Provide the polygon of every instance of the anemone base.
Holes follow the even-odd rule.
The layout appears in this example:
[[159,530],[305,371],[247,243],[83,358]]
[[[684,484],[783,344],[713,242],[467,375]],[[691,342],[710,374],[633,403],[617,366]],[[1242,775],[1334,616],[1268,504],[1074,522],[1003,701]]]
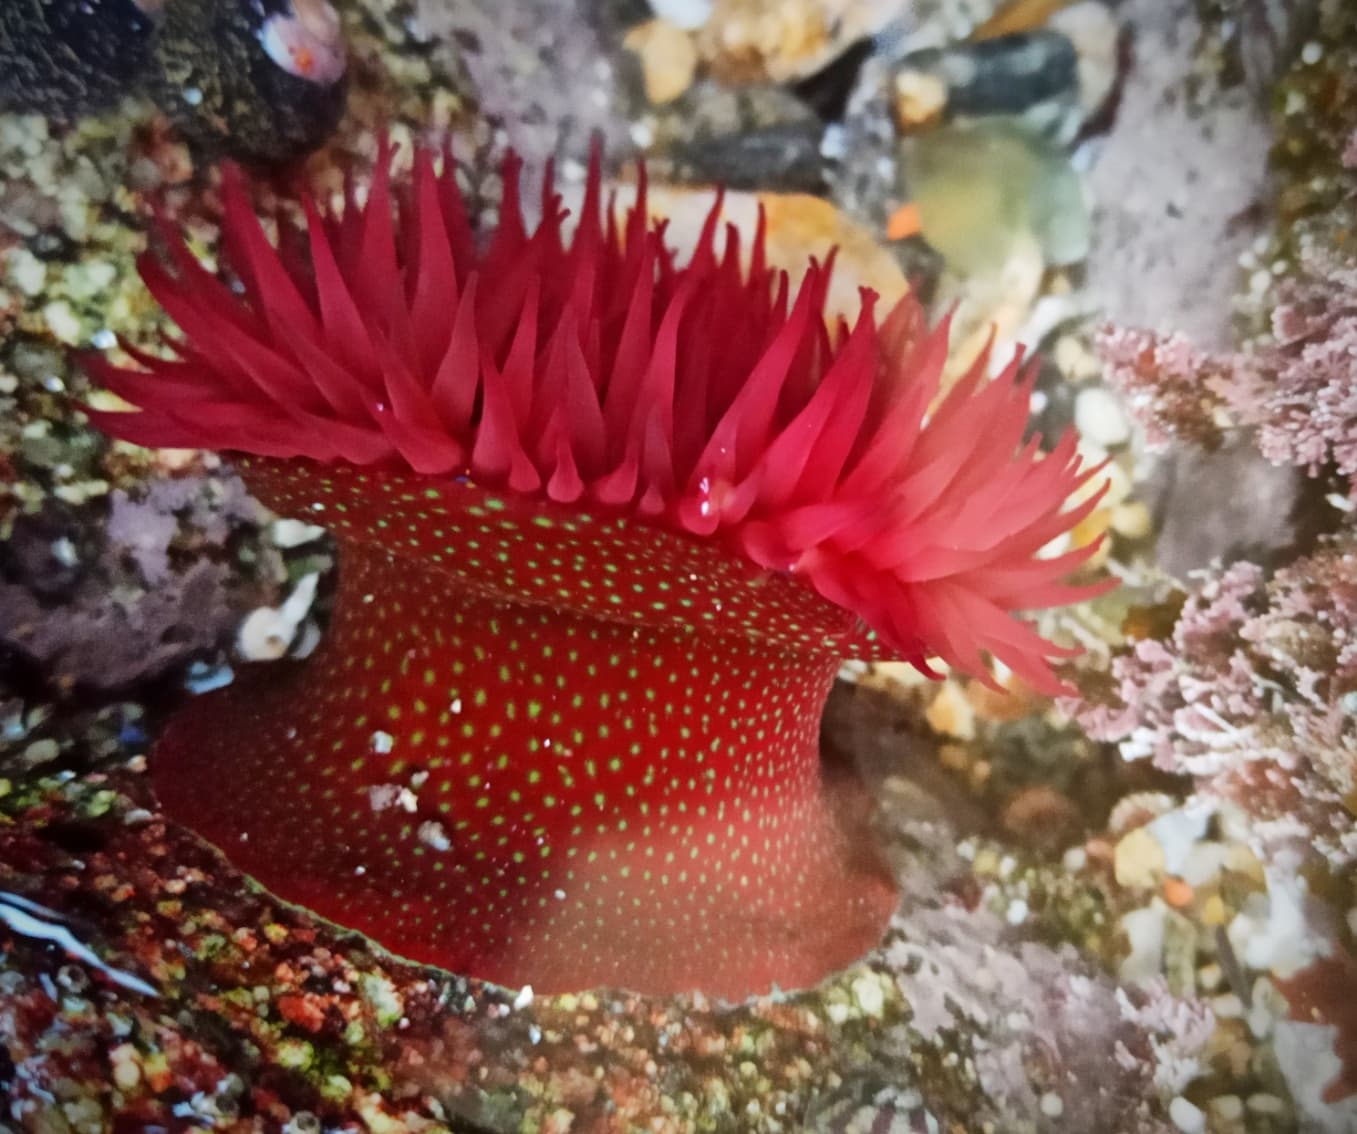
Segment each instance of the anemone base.
[[[695,989],[728,999],[814,984],[875,946],[896,903],[895,891],[861,824],[843,823],[856,783],[823,775],[818,749],[819,719],[838,661],[831,649],[798,648],[749,633],[714,632],[671,620],[656,624],[612,620],[571,607],[487,596],[422,558],[358,540],[345,542],[330,628],[314,657],[244,672],[233,686],[197,700],[172,722],[153,754],[154,782],[168,815],[199,832],[276,894],[368,936],[397,954],[498,983],[553,992],[608,985],[661,994]],[[653,556],[631,576],[654,583]],[[624,573],[609,585],[631,593]],[[540,554],[516,545],[520,560]]]
[[[233,689],[207,695],[177,720],[154,754],[155,786],[167,815],[216,844],[231,862],[279,897],[363,934],[397,955],[515,988],[526,984],[546,995],[608,985],[660,996],[695,990],[727,1000],[812,986],[865,955],[879,942],[898,899],[865,834],[841,829],[838,815],[865,812],[856,781],[832,781],[784,816],[792,839],[803,842],[793,862],[756,864],[719,818],[693,825],[692,835],[652,832],[650,845],[640,851],[618,831],[592,836],[573,858],[552,850],[562,869],[534,869],[530,878],[513,859],[480,864],[457,843],[444,853],[419,841],[425,811],[373,814],[351,836],[333,805],[311,808],[317,790],[304,790],[284,768],[301,750],[274,743],[250,760],[244,736],[276,735],[302,691],[296,677],[252,674]],[[358,812],[370,808],[363,785],[350,781],[342,791]],[[479,899],[455,894],[478,889]],[[382,862],[384,851],[403,860]]]

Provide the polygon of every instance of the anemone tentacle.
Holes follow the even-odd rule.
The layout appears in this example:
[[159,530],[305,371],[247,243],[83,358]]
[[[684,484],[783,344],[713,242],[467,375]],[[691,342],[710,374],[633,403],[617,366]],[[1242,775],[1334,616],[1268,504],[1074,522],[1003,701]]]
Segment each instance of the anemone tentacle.
[[168,256],[146,253],[140,266],[150,290],[187,336],[169,360],[136,355],[137,370],[95,363],[96,378],[139,408],[137,414],[90,413],[103,429],[145,445],[210,448],[472,479],[486,486],[607,508],[722,544],[763,568],[795,574],[822,596],[853,609],[875,633],[878,650],[919,663],[931,655],[988,680],[987,653],[1047,692],[1060,687],[1050,663],[1062,652],[1011,623],[1013,613],[1076,600],[1100,588],[1062,583],[1096,548],[1043,559],[1039,552],[1096,508],[1097,495],[1066,511],[1063,502],[1092,478],[1068,436],[1047,453],[1023,438],[1031,385],[1017,359],[987,380],[988,352],[939,400],[947,322],[928,328],[916,300],[907,296],[878,322],[870,292],[854,325],[821,316],[831,266],[812,263],[797,287],[767,264],[761,224],[744,265],[733,230],[720,248],[718,203],[686,263],[679,264],[647,217],[644,177],[634,207],[620,224],[603,201],[596,157],[573,234],[548,174],[539,223],[530,228],[519,209],[519,162],[507,160],[499,222],[490,241],[478,245],[456,185],[454,163],[416,154],[409,187],[394,188],[386,149],[362,205],[351,185],[338,215],[303,196],[304,223],[277,244],[307,248],[306,264],[284,255],[266,237],[238,175],[228,174],[224,188],[224,242],[241,288],[228,290],[172,239]]

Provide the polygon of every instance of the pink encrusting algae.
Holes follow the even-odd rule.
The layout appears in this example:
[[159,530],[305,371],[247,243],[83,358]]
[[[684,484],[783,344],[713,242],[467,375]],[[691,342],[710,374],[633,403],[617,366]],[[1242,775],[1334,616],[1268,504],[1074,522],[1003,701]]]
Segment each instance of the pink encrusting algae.
[[895,888],[841,815],[849,794],[821,771],[817,720],[841,657],[903,657],[927,673],[933,656],[991,683],[987,654],[1042,692],[1062,689],[1050,662],[1066,655],[1013,613],[1076,600],[1103,587],[1062,582],[1094,549],[1040,555],[1097,506],[1097,494],[1062,512],[1067,497],[1089,481],[1069,434],[1046,454],[1024,435],[1030,390],[1015,361],[990,381],[984,357],[940,398],[946,327],[929,328],[910,297],[877,322],[870,293],[852,327],[822,315],[828,268],[812,264],[798,288],[765,264],[761,231],[743,259],[733,230],[720,243],[715,209],[689,259],[679,264],[646,214],[644,191],[624,221],[605,205],[595,161],[572,236],[548,177],[540,223],[530,229],[520,213],[516,162],[507,162],[498,227],[482,242],[468,223],[451,165],[417,153],[409,186],[394,190],[383,153],[365,200],[328,217],[306,196],[304,233],[281,221],[283,256],[268,242],[237,179],[225,183],[224,245],[241,287],[218,281],[176,241],[141,264],[148,287],[185,334],[165,360],[138,353],[135,371],[93,362],[95,376],[139,411],[91,414],[109,433],[141,444],[228,450],[265,504],[329,524],[342,549],[331,627],[312,659],[268,667],[192,704],[172,723],[153,754],[155,781],[165,807],[271,888],[408,956],[500,982],[556,990],[601,984],[735,996],[813,983],[871,948],[895,905]]

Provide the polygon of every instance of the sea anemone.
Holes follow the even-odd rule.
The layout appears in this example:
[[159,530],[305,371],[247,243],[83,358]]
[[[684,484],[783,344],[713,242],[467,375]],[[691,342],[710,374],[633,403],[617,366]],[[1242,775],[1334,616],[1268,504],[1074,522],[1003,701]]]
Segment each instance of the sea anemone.
[[987,654],[1040,691],[1061,689],[1050,662],[1066,654],[1012,615],[1091,593],[1061,582],[1093,549],[1041,555],[1097,504],[1061,507],[1089,478],[1068,435],[1046,454],[1024,433],[1031,385],[1015,361],[990,381],[984,357],[943,397],[937,391],[947,340],[907,297],[878,323],[868,292],[852,326],[821,313],[829,267],[811,263],[798,287],[765,263],[761,230],[743,260],[735,232],[718,241],[717,209],[681,265],[647,217],[644,182],[628,216],[604,205],[598,161],[592,163],[573,234],[547,175],[539,224],[524,223],[515,159],[506,162],[498,226],[482,241],[468,223],[452,162],[417,153],[409,182],[394,189],[384,152],[362,205],[352,185],[333,216],[303,194],[304,225],[281,220],[275,249],[234,174],[225,180],[223,238],[239,286],[219,281],[172,236],[140,265],[149,288],[183,332],[163,359],[135,351],[136,370],[92,360],[95,377],[140,410],[90,414],[110,434],[145,445],[227,450],[252,490],[275,511],[325,521],[342,548],[338,585],[326,638],[310,660],[269,666],[193,703],[172,722],[153,753],[154,784],[169,815],[198,831],[269,888],[405,955],[479,977],[555,991],[607,983],[656,993],[694,988],[729,997],[814,983],[872,947],[896,903],[893,884],[850,837],[818,754],[818,719],[841,657],[904,657],[926,673],[933,656],[992,684]]

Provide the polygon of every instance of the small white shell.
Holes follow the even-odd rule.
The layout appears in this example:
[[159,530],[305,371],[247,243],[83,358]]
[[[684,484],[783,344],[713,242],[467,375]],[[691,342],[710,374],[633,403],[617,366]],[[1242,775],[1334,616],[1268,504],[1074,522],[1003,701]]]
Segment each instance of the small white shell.
[[264,21],[257,34],[261,46],[272,61],[289,74],[323,85],[330,85],[342,77],[347,67],[339,19],[331,5],[324,0],[292,0],[293,15],[275,14]]

